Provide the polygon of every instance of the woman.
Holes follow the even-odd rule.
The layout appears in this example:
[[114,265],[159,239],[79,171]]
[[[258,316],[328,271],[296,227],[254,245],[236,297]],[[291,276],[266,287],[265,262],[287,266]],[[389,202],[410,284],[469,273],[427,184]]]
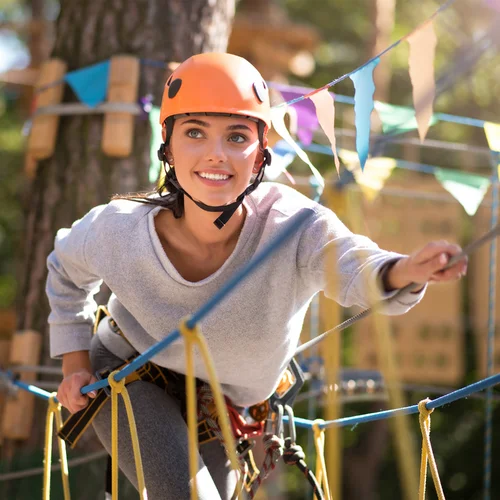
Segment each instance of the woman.
[[[420,291],[404,295],[387,307],[386,314],[402,314],[421,300],[427,281],[450,281],[466,273],[465,259],[445,271],[439,271],[460,248],[444,241],[433,242],[409,256],[383,251],[367,238],[352,234],[332,212],[283,185],[265,182],[255,191],[271,158],[267,148],[267,133],[270,126],[270,107],[267,86],[255,68],[244,59],[228,54],[203,54],[192,57],[179,66],[165,85],[160,117],[164,141],[158,155],[169,166],[163,187],[157,194],[114,198],[109,204],[95,208],[70,228],[59,231],[48,265],[47,291],[51,307],[50,322],[52,356],[62,357],[64,377],[56,397],[72,414],[85,408],[89,400],[79,389],[95,381],[94,372],[104,368],[115,368],[135,353],[143,352],[178,327],[180,320],[198,309],[239,268],[272,239],[281,226],[306,209],[312,213],[308,223],[299,229],[284,247],[260,267],[205,320],[202,326],[225,395],[237,406],[248,406],[264,400],[273,393],[299,342],[304,316],[313,295],[321,290],[344,306],[356,304],[365,307],[412,282],[422,285]],[[186,425],[182,414],[182,401],[149,382],[139,381],[129,384],[141,445],[149,499],[189,499]],[[230,498],[236,483],[221,445],[216,440],[200,445],[198,492],[202,499]],[[183,342],[179,340],[152,360],[179,378],[185,372]],[[125,416],[121,411],[119,465],[135,485],[135,470]],[[113,292],[108,305],[110,316],[99,323],[97,335],[90,334],[96,308],[93,297],[103,280]],[[110,451],[110,405],[107,401],[94,419],[94,426],[105,447]],[[202,363],[196,358],[196,376],[201,380],[209,379]],[[337,268],[324,271],[325,260],[335,254]]]

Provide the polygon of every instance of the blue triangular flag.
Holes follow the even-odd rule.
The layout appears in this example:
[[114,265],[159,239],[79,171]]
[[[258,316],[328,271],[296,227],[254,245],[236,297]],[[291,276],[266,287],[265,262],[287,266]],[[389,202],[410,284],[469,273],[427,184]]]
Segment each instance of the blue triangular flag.
[[379,58],[375,58],[359,70],[349,76],[354,83],[355,93],[355,103],[354,107],[355,113],[356,137],[356,149],[359,157],[361,169],[363,169],[368,157],[370,133],[370,119],[374,104],[373,95],[375,90],[375,86],[373,80],[373,71],[380,61]]
[[105,101],[108,85],[110,61],[108,60],[103,62],[77,70],[70,72],[65,75],[65,79],[72,88],[80,101],[92,108]]

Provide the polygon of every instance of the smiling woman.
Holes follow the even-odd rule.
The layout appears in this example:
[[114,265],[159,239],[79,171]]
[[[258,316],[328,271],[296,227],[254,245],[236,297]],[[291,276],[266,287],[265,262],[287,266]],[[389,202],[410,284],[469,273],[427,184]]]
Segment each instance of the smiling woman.
[[[464,274],[467,262],[461,261],[446,271],[439,271],[460,248],[443,241],[431,243],[409,256],[382,250],[366,237],[352,234],[333,212],[286,186],[268,182],[260,185],[264,169],[270,162],[266,135],[270,126],[270,107],[267,87],[258,71],[246,60],[230,54],[201,54],[190,58],[177,68],[165,86],[160,115],[163,142],[158,153],[166,169],[165,181],[157,193],[122,197],[95,208],[70,228],[59,230],[48,264],[47,290],[50,306],[51,355],[63,358],[64,378],[56,396],[80,421],[92,420],[99,437],[108,451],[111,445],[110,406],[105,394],[83,396],[80,388],[96,380],[93,374],[125,364],[158,342],[209,299],[241,268],[272,241],[281,227],[309,214],[308,224],[300,226],[281,249],[262,264],[203,324],[203,332],[232,416],[244,407],[262,404],[275,391],[296,350],[305,314],[314,295],[320,291],[345,306],[365,306],[393,295],[395,290],[412,282],[421,284],[419,293],[404,292],[384,309],[387,314],[402,314],[421,300],[427,281],[446,281]],[[154,383],[140,379],[128,385],[141,445],[148,499],[189,499],[191,485],[188,470],[184,375],[186,371],[184,344],[178,341],[155,356],[152,368],[162,374]],[[231,499],[236,483],[223,449],[215,435],[203,431],[206,420],[200,420],[199,471],[195,477],[199,499]],[[108,303],[109,316],[97,322],[95,336],[90,333],[97,306],[92,298],[104,280],[113,293]],[[126,439],[119,446],[119,465],[133,483],[136,478],[131,441]],[[202,359],[194,360],[200,398],[209,377]],[[126,416],[121,412],[119,426],[120,436],[128,436]],[[253,424],[263,430],[263,420]]]

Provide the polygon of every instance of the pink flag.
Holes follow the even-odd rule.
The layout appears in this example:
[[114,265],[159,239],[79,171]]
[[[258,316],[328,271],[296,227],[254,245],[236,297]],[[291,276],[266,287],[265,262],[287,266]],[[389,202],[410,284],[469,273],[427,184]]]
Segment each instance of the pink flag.
[[309,98],[315,105],[317,117],[320,125],[330,142],[334,158],[336,168],[339,175],[339,170],[340,166],[336,148],[336,142],[334,126],[335,118],[335,113],[334,98],[327,89],[324,89],[312,95]]
[[432,21],[408,37],[408,41],[410,46],[409,59],[409,71],[410,77],[413,87],[413,100],[420,139],[422,142],[425,138],[433,115],[433,103],[435,96],[435,86],[434,65],[435,51],[437,40]]

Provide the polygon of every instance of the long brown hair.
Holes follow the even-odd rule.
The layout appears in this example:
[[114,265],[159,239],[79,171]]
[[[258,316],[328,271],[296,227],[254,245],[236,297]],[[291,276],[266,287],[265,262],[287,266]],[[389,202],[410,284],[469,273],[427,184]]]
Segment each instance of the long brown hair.
[[171,176],[167,174],[164,177],[164,181],[155,191],[135,193],[131,193],[124,195],[114,195],[111,200],[126,200],[163,207],[171,210],[175,218],[181,218],[184,213],[184,195],[178,188],[175,182],[172,183]]

